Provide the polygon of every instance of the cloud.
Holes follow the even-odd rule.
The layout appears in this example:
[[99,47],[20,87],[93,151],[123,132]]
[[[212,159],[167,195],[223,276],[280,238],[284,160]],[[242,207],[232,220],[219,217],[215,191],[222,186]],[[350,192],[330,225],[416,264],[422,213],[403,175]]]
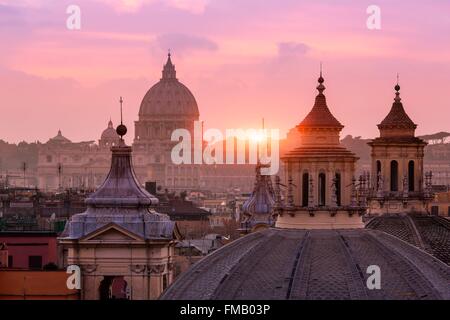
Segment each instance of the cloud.
[[45,2],[45,0],[0,0],[0,6],[20,7],[29,7],[27,8],[34,7],[38,7],[42,6]]
[[111,6],[118,12],[136,12],[142,7],[146,5],[152,5],[150,4],[160,3],[169,7],[189,12],[195,14],[199,14],[203,13],[205,9],[209,2],[209,0],[95,0]]
[[306,44],[297,42],[283,42],[278,44],[278,55],[281,57],[289,57],[302,56],[306,54],[310,49]]
[[194,14],[200,14],[204,12],[209,2],[209,0],[169,0],[170,5],[178,9],[187,11]]
[[136,12],[144,5],[151,4],[157,2],[157,0],[97,0],[95,1],[101,2],[110,6],[114,8],[116,11],[121,12]]
[[174,33],[172,34],[167,34],[159,35],[154,42],[157,48],[161,50],[166,51],[170,49],[177,53],[181,54],[198,50],[216,51],[218,48],[217,44],[205,37],[198,36],[186,34]]

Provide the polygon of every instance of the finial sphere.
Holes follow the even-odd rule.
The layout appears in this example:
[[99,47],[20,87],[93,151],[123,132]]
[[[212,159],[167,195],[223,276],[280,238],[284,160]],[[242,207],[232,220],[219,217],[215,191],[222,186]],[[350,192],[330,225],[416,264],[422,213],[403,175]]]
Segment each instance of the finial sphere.
[[122,137],[123,136],[127,133],[127,127],[125,125],[121,124],[117,126],[116,131],[118,135]]
[[398,91],[400,90],[400,86],[398,84],[395,86],[395,90]]
[[321,75],[318,79],[318,81],[321,85],[324,81],[324,79]]

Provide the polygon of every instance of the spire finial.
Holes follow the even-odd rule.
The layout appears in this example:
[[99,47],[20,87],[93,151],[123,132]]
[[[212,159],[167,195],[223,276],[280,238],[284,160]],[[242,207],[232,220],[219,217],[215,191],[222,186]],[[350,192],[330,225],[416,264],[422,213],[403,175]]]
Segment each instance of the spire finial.
[[325,91],[325,86],[323,85],[324,81],[322,69],[322,62],[320,62],[320,75],[318,79],[319,85],[317,87],[318,92],[319,90],[319,94],[323,94],[324,89]]
[[175,67],[172,62],[171,59],[171,51],[172,50],[168,49],[168,56],[167,61],[163,68],[162,75],[162,79],[176,79],[176,74]]
[[399,77],[399,73],[397,73],[397,83],[395,87],[396,92],[396,96],[394,100],[395,102],[399,103],[401,100],[399,90],[400,92]]
[[121,124],[123,124],[123,112],[122,114],[123,99],[121,95],[119,100],[120,104],[120,114]]
[[127,133],[127,129],[125,125],[123,125],[123,112],[122,114],[123,99],[121,95],[119,100],[120,106],[120,116],[121,122],[119,126],[116,129],[117,134],[121,137],[121,140],[123,140],[123,136]]

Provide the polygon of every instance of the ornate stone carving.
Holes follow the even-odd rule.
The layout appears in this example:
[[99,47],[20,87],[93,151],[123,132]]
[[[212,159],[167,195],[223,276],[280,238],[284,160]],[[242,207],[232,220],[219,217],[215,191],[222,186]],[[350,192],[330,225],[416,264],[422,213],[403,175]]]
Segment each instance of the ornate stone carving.
[[96,271],[97,267],[97,265],[95,264],[88,264],[84,265],[81,265],[81,268],[84,273],[91,273],[95,271]]
[[140,274],[144,273],[147,268],[147,266],[146,265],[142,265],[134,264],[135,265],[130,265],[130,271],[134,272],[132,273],[136,273]]
[[164,264],[158,264],[154,265],[148,265],[148,272],[151,274],[160,274],[164,272],[166,265]]

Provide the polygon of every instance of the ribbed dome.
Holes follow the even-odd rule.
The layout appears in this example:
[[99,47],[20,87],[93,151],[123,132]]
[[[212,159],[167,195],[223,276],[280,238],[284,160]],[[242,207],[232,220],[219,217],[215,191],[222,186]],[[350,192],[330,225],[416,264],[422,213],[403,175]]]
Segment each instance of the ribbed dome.
[[148,90],[141,103],[139,114],[140,117],[144,116],[152,117],[164,115],[179,115],[199,116],[199,110],[195,98],[189,89],[176,78],[175,66],[172,64],[170,54],[169,54],[167,62],[163,70],[161,80]]
[[101,140],[108,140],[119,139],[119,137],[117,134],[115,129],[114,129],[112,121],[110,120],[108,124],[108,125],[107,129],[104,130],[101,135]]
[[[270,228],[263,231],[253,233],[236,240],[203,258],[181,275],[176,280],[162,295],[161,300],[349,300],[437,300],[450,298],[450,288],[448,284],[450,273],[450,267],[428,254],[395,237],[381,231],[363,229],[317,230]],[[377,290],[371,290],[368,285],[369,281],[368,266],[379,266],[381,270],[381,287]]]

